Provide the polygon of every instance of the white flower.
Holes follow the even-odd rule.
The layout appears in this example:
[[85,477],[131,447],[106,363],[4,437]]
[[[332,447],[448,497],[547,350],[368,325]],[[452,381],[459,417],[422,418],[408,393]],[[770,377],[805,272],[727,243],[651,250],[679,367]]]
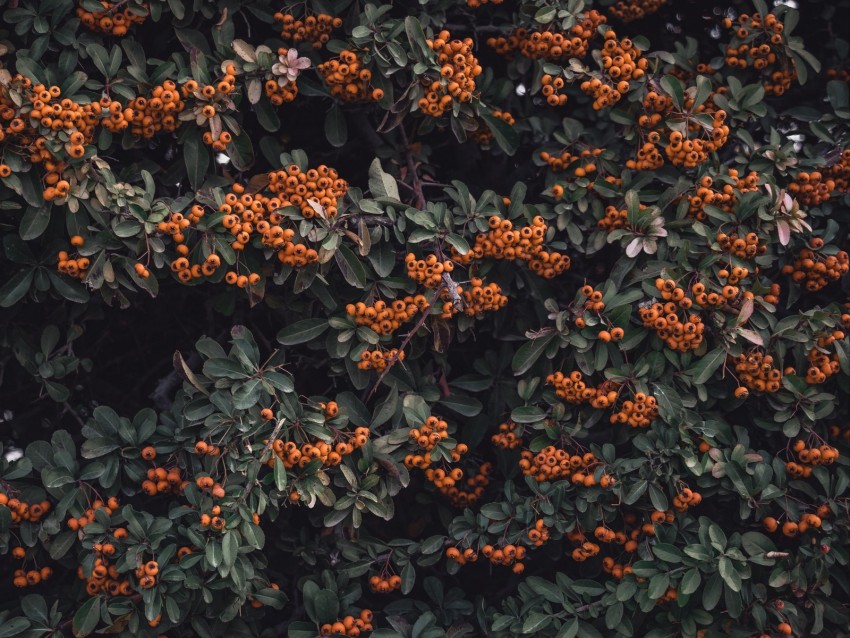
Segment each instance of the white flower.
[[279,55],[279,62],[273,65],[271,70],[274,75],[278,77],[278,83],[281,87],[296,80],[301,71],[310,68],[311,64],[310,60],[305,57],[299,57],[297,52],[294,48],[288,50],[285,54]]

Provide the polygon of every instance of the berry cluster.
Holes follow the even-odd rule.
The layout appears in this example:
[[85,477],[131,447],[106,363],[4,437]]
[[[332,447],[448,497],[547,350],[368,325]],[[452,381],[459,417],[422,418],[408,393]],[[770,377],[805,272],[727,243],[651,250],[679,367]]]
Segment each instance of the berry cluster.
[[619,411],[610,416],[610,422],[615,423],[626,424],[634,428],[649,427],[653,420],[659,415],[656,399],[652,396],[638,391],[634,396],[634,400],[625,400],[620,407]]
[[[82,529],[95,520],[95,512],[102,509],[107,516],[110,516],[118,510],[119,506],[118,500],[114,497],[110,497],[105,504],[101,499],[95,500],[84,512],[81,516],[77,517],[71,516],[66,522],[67,527],[72,531],[76,531]],[[119,532],[116,532],[115,537],[119,539]],[[41,504],[44,506],[46,502]],[[3,499],[0,499],[1,504]]]
[[[96,556],[90,573],[87,576],[81,564],[77,569],[77,575],[80,580],[86,581],[86,592],[91,597],[104,595],[113,597],[118,596],[127,596],[133,593],[134,587],[128,578],[122,577],[115,564],[111,563],[110,559],[115,553],[115,546],[111,543],[95,543],[93,547]],[[137,576],[141,587],[143,581]]]
[[135,569],[134,573],[137,579],[139,586],[143,589],[152,589],[157,583],[157,576],[160,570],[159,563],[155,560],[150,560],[141,564]]
[[628,212],[625,208],[619,209],[612,205],[606,207],[604,217],[597,221],[597,227],[606,232],[610,232],[628,226]]
[[476,562],[478,558],[478,554],[470,548],[467,548],[462,551],[456,547],[450,547],[446,549],[445,554],[447,558],[461,565],[464,565],[471,562]]
[[349,50],[342,50],[338,57],[318,65],[317,70],[323,77],[333,97],[348,102],[379,101],[384,95],[383,89],[371,88],[372,71],[365,67],[355,51]]
[[492,215],[488,220],[490,232],[477,234],[474,247],[463,256],[452,247],[452,260],[462,264],[468,264],[474,259],[488,258],[525,261],[534,272],[546,278],[553,278],[568,269],[570,265],[570,257],[554,251],[549,252],[542,248],[548,226],[542,217],[535,216],[530,226],[514,229],[512,222]]
[[[508,301],[507,296],[501,294],[501,287],[495,283],[484,285],[480,278],[472,278],[470,282],[471,288],[467,289],[459,285],[456,288],[457,293],[463,297],[463,311],[465,315],[472,317],[487,311],[496,311],[504,307]],[[453,302],[450,300],[443,303],[441,317],[446,319],[450,318],[459,312]],[[448,298],[448,291],[443,291],[443,299]]]
[[604,409],[613,405],[617,401],[619,387],[615,382],[607,380],[595,388],[588,386],[582,379],[580,371],[573,371],[567,376],[559,371],[547,376],[546,382],[556,387],[556,395],[568,402],[577,405],[584,403],[588,403],[596,409]]
[[716,308],[725,305],[726,301],[723,295],[713,291],[706,292],[707,289],[704,283],[696,282],[691,286],[692,302],[704,308]]
[[755,69],[760,71],[777,62],[777,56],[773,48],[782,44],[783,40],[782,35],[785,26],[778,20],[774,14],[768,14],[762,19],[761,13],[756,13],[751,16],[742,13],[738,18],[736,27],[730,18],[724,19],[724,26],[728,29],[734,29],[734,37],[726,50],[726,63],[733,68],[745,69],[751,66]]
[[626,23],[634,21],[657,12],[662,6],[666,4],[667,0],[620,0],[615,4],[608,9],[610,15]]
[[141,484],[142,491],[149,496],[154,496],[158,494],[169,493],[178,494],[182,492],[188,484],[188,481],[184,480],[178,467],[173,467],[167,470],[161,466],[156,468],[149,468],[146,472],[146,478]]
[[[244,185],[233,183],[217,210],[223,214],[219,221],[232,237],[230,244],[234,251],[242,251],[250,245],[255,234],[259,236],[262,246],[276,249],[278,260],[289,267],[301,267],[318,261],[318,252],[302,243],[295,243],[295,231],[282,226],[285,218],[278,210],[290,206],[299,207],[302,215],[309,219],[316,214],[315,206],[331,217],[336,216],[338,199],[347,192],[347,183],[339,177],[335,170],[324,165],[303,172],[296,164],[268,174],[268,189],[272,194],[247,193]],[[158,230],[171,236],[177,246],[178,257],[171,262],[171,268],[184,283],[200,278],[214,276],[221,264],[221,258],[211,250],[207,242],[198,242],[193,249],[199,253],[192,263],[184,231],[199,224],[204,215],[203,206],[195,204],[186,216],[180,213],[173,213],[158,225]],[[242,287],[259,284],[261,277],[259,273],[240,274],[230,270],[224,277],[224,282]]]
[[[165,80],[162,84],[155,86],[147,97],[139,96],[128,102],[127,106],[121,113],[133,135],[146,139],[150,139],[160,132],[170,133],[176,131],[180,124],[179,116],[186,108],[185,100],[197,87],[197,83],[193,80],[188,81],[178,90],[176,84],[170,80]],[[215,87],[210,86],[204,89],[215,96]],[[212,110],[210,117],[216,114],[214,107],[210,106]],[[113,126],[125,127],[115,122]],[[110,114],[114,107],[110,107]]]
[[[798,522],[790,521],[785,521],[782,525],[782,535],[792,539],[799,534],[805,534],[810,528],[815,529],[819,529],[823,522],[822,518],[816,514],[808,513],[802,516]],[[779,529],[779,522],[772,516],[765,516],[762,520],[762,525],[766,531],[773,533]]]
[[0,489],[0,506],[5,506],[10,512],[10,516],[12,524],[19,525],[23,522],[36,523],[51,510],[51,506],[50,502],[46,500],[30,503],[14,496]]
[[224,498],[226,493],[223,485],[219,483],[209,476],[199,476],[195,478],[195,483],[200,490],[208,493],[214,498]]
[[597,459],[593,453],[587,452],[583,454],[575,453],[571,454],[566,450],[550,445],[545,447],[536,454],[528,450],[522,451],[519,466],[524,475],[533,477],[537,482],[551,481],[566,479],[576,486],[592,487],[598,484],[605,489],[615,484],[612,476],[603,473],[598,482],[595,476],[595,469],[602,466],[602,462]]
[[[525,565],[521,562],[525,557],[527,552],[526,548],[520,545],[508,544],[500,548],[495,548],[489,544],[482,547],[481,552],[492,564],[504,566],[512,568],[513,573],[520,574],[524,571]],[[546,531],[548,538],[548,529]]]
[[669,313],[665,312],[665,304],[655,303],[649,308],[639,308],[639,314],[645,328],[655,330],[657,336],[663,340],[666,346],[673,350],[684,352],[697,349],[703,341],[704,326],[699,315],[691,314],[685,319],[680,318],[677,309]]
[[[18,588],[24,588],[34,586],[50,578],[53,574],[53,569],[47,565],[39,569],[24,570],[19,568],[14,570],[12,584]],[[22,547],[17,547],[12,551],[14,558],[22,558],[26,555]],[[19,550],[23,551],[24,555],[20,555]]]
[[758,174],[752,171],[745,177],[740,178],[738,170],[729,168],[726,173],[730,180],[724,180],[720,190],[713,189],[714,180],[708,176],[701,178],[695,193],[688,198],[689,204],[688,215],[701,221],[706,219],[705,207],[710,205],[718,208],[731,215],[737,203],[737,196],[736,191],[743,192],[757,190]]
[[702,498],[701,494],[688,488],[683,488],[673,499],[673,505],[677,512],[683,513],[693,506],[697,505],[701,502]]
[[826,255],[820,251],[824,244],[822,238],[814,238],[810,243],[810,248],[803,248],[792,264],[786,264],[781,270],[782,275],[791,275],[791,279],[796,283],[805,283],[806,290],[813,292],[821,290],[831,282],[837,281],[850,270],[850,259],[846,251],[839,251],[834,254]]
[[600,148],[586,148],[581,150],[578,154],[573,154],[569,150],[565,149],[558,154],[554,155],[546,151],[541,151],[539,154],[540,159],[547,163],[553,173],[560,173],[565,171],[575,162],[581,162],[575,169],[574,174],[577,177],[585,177],[597,171],[596,159],[606,149]]
[[588,385],[583,381],[583,374],[579,371],[573,371],[567,376],[559,371],[547,376],[546,382],[555,387],[556,395],[565,401],[576,405],[588,402],[597,396],[596,388],[586,386]]
[[[5,142],[3,153],[16,154],[43,168],[43,195],[46,201],[64,202],[72,185],[63,175],[68,167],[67,159],[80,159],[86,154],[85,144],[92,142],[98,121],[103,117],[100,102],[81,104],[67,97],[63,98],[61,90],[58,86],[33,85],[29,79],[18,74],[0,84],[0,142]],[[9,177],[12,173],[11,165],[4,162],[0,167],[0,177]]]
[[536,547],[541,547],[549,540],[550,536],[549,528],[544,523],[544,519],[537,519],[533,528],[527,531],[527,535],[530,542]]
[[602,78],[593,78],[582,82],[579,87],[582,91],[594,98],[592,106],[596,111],[616,104],[629,89],[629,80],[642,78],[648,65],[647,59],[641,57],[641,51],[627,38],[618,41],[616,33],[612,30],[605,32],[601,58],[603,70]]
[[[807,513],[802,515],[798,522],[788,520],[783,523],[781,527],[781,533],[788,538],[794,538],[799,534],[807,532],[810,529],[818,529],[822,526],[822,518],[829,514],[829,510],[828,506],[823,506],[823,508],[819,508],[817,514]],[[775,517],[767,516],[762,519],[762,524],[765,530],[771,533],[775,532],[780,529],[778,520]]]
[[[807,384],[812,385],[823,383],[830,377],[836,374],[840,371],[840,364],[838,360],[837,354],[830,355],[821,350],[826,346],[820,346],[811,348],[807,356],[808,367],[805,379]],[[819,339],[819,343],[826,341],[833,343],[829,339],[835,340],[835,336]],[[845,333],[838,331],[834,334],[840,334],[842,339]]]
[[118,10],[121,5],[125,5],[127,1],[111,3],[101,0],[102,10],[96,11],[88,11],[80,5],[75,11],[82,25],[92,31],[108,34],[120,37],[126,35],[130,26],[144,23],[147,17],[147,4],[137,5]]
[[758,234],[751,232],[742,237],[735,233],[728,235],[724,233],[718,233],[716,239],[718,244],[723,252],[728,253],[742,259],[753,259],[757,256],[765,254],[767,250],[767,245],[760,245]]
[[328,42],[332,31],[341,27],[343,22],[341,18],[322,13],[307,16],[303,19],[296,19],[294,15],[287,13],[276,12],[273,17],[275,21],[282,23],[281,30],[281,38],[297,42],[310,42],[314,49],[321,49],[324,44]]
[[[370,434],[369,427],[358,427],[352,432],[336,432],[338,438],[343,439],[334,444],[319,440],[314,443],[306,442],[299,447],[294,441],[284,441],[277,438],[272,444],[272,449],[274,453],[283,463],[287,470],[296,467],[303,468],[314,459],[320,459],[323,467],[333,467],[339,465],[344,457],[353,453],[368,442]],[[274,467],[274,459],[270,459],[267,463],[269,467]]]
[[385,370],[389,362],[397,358],[399,361],[403,361],[405,357],[404,352],[394,348],[386,352],[379,350],[375,350],[371,351],[367,350],[361,353],[361,359],[357,364],[358,369],[365,370],[375,370],[379,372]]
[[766,355],[757,351],[746,354],[741,354],[734,359],[735,371],[738,376],[739,383],[748,390],[771,393],[779,390],[782,374],[781,370],[773,366],[774,360],[771,355]]
[[829,200],[832,194],[836,189],[836,183],[834,179],[820,171],[811,171],[813,172],[800,171],[792,182],[788,186],[788,191],[794,194],[801,204],[808,206],[817,206]]
[[516,434],[517,424],[512,421],[508,421],[499,425],[499,432],[491,437],[492,444],[502,449],[514,449],[520,447],[523,442],[521,437]]
[[372,611],[368,609],[364,609],[360,613],[359,617],[349,615],[333,623],[329,623],[323,624],[320,628],[320,636],[349,636],[353,638],[358,636],[363,632],[370,632],[373,628],[372,622],[373,615]]
[[790,475],[796,478],[807,478],[811,475],[813,467],[821,465],[832,465],[840,456],[838,449],[825,443],[818,446],[809,447],[803,440],[798,439],[794,444],[792,449],[796,455],[796,460],[788,461],[785,465],[786,472]]
[[346,305],[346,313],[354,319],[356,324],[367,326],[380,335],[389,335],[396,331],[404,323],[410,320],[419,312],[427,310],[429,305],[424,295],[408,296],[401,299],[396,299],[389,303],[378,299],[372,306],[361,302]]
[[718,110],[712,114],[713,118],[710,134],[697,123],[697,129],[708,137],[696,137],[692,139],[678,131],[670,131],[668,138],[669,142],[665,150],[668,160],[675,166],[681,166],[685,168],[693,168],[707,160],[710,154],[716,151],[727,142],[730,129],[728,125],[724,124],[726,117],[726,111]]
[[401,577],[398,575],[394,575],[387,577],[376,575],[372,575],[369,580],[370,589],[375,593],[388,593],[400,589],[401,585]]
[[427,41],[428,46],[437,54],[436,61],[440,68],[441,80],[428,83],[428,90],[418,102],[419,109],[425,114],[432,117],[440,117],[450,108],[453,101],[464,103],[471,102],[476,89],[475,78],[481,74],[482,69],[472,52],[473,42],[471,38],[450,40],[451,36],[448,31],[442,30],[436,39]]
[[433,254],[429,255],[424,259],[417,259],[413,253],[408,253],[405,258],[405,264],[408,277],[417,283],[429,288],[434,289],[438,288],[442,282],[443,273],[451,273],[454,268],[454,263],[450,260],[440,261],[437,256]]
[[488,38],[487,45],[495,49],[498,54],[511,58],[518,49],[521,54],[532,59],[542,59],[552,62],[556,62],[566,59],[584,57],[588,52],[590,40],[596,35],[598,26],[606,22],[605,16],[594,10],[585,13],[582,20],[571,28],[568,34],[550,31],[531,31],[524,28],[518,28],[508,36],[492,37]]
[[302,215],[309,220],[317,214],[312,204],[318,204],[329,218],[336,217],[338,201],[345,196],[348,190],[348,183],[340,177],[336,170],[323,164],[314,169],[302,170],[294,164],[270,173],[268,189],[280,199],[279,207],[294,206],[300,209]]
[[600,551],[600,547],[595,543],[586,540],[582,541],[580,546],[573,549],[570,555],[575,562],[583,562],[589,558],[596,556]]
[[655,170],[662,167],[664,163],[664,159],[657,145],[660,140],[660,134],[656,131],[652,131],[647,135],[647,139],[636,152],[636,159],[631,159],[626,160],[626,167],[633,170],[646,171]]
[[564,79],[560,77],[554,77],[549,74],[543,74],[540,81],[542,85],[541,92],[546,99],[547,104],[554,107],[559,106],[564,106],[567,101],[567,95],[559,91],[565,87]]
[[[426,478],[433,481],[443,495],[456,507],[462,508],[472,505],[481,497],[490,481],[489,476],[492,469],[492,463],[485,462],[480,464],[475,474],[465,479],[464,485],[458,486],[460,480],[463,476],[463,472],[454,475],[461,477],[456,480],[448,474],[454,473],[457,468],[448,473],[443,470],[437,470],[425,469]],[[452,453],[453,460],[458,460],[459,456],[455,459],[458,448],[466,448],[465,444],[459,444]]]
[[209,513],[201,513],[199,523],[202,528],[209,528],[216,532],[221,532],[224,528],[226,524],[225,520],[221,515],[221,509],[220,505],[214,505],[211,509]]
[[[58,272],[83,280],[90,265],[90,260],[86,257],[71,257],[68,252],[63,250],[57,253],[57,268]],[[71,245],[75,247],[80,247],[84,245],[84,239],[80,236],[73,236],[71,239]]]
[[[448,426],[447,422],[434,416],[431,416],[426,419],[425,423],[418,428],[412,428],[408,434],[410,440],[416,443],[424,452],[429,452],[441,441],[448,438]],[[408,467],[419,467],[420,465],[414,464],[414,455],[408,455],[405,459],[405,465]],[[430,457],[427,457],[425,465],[420,467],[426,467],[430,464]],[[458,454],[465,453],[465,449]]]

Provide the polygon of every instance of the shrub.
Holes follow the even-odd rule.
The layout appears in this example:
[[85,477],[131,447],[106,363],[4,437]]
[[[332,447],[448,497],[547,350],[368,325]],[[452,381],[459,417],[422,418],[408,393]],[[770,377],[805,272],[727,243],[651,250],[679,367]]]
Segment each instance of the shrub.
[[0,459],[0,636],[357,636],[421,638],[480,636],[845,636],[850,622],[850,466],[848,256],[850,141],[848,2],[729,3],[436,0],[376,5],[349,2],[10,0],[0,8],[0,220],[4,453]]

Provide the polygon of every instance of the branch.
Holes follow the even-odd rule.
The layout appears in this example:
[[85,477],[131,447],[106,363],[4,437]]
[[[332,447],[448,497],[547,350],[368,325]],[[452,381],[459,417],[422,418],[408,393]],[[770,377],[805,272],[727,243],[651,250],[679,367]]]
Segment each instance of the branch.
[[405,153],[407,164],[407,171],[410,175],[412,179],[412,188],[416,196],[416,200],[415,207],[420,210],[424,209],[426,205],[426,200],[422,188],[422,183],[418,175],[416,168],[410,149],[409,141],[405,130],[403,126],[398,128],[401,132],[402,140],[405,147]]

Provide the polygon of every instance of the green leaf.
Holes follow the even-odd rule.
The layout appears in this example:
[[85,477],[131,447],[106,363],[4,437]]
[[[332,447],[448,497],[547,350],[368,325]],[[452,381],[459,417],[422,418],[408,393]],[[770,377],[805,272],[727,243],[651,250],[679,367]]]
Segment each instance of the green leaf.
[[390,175],[383,170],[380,160],[376,157],[372,162],[369,169],[369,190],[374,198],[387,198],[399,200],[400,196],[396,180]]
[[20,237],[24,240],[29,241],[37,238],[42,235],[50,220],[50,206],[46,205],[42,206],[28,206],[25,213],[21,219],[19,230]]
[[192,188],[196,190],[202,186],[206,178],[210,158],[209,153],[206,147],[203,143],[200,131],[193,131],[184,141],[182,147],[189,181]]
[[682,109],[684,102],[684,88],[681,82],[673,76],[667,75],[662,78],[660,82],[661,88],[671,96],[677,109]]
[[433,51],[427,44],[426,37],[419,19],[409,14],[405,19],[404,24],[409,43],[415,54],[417,47],[420,55],[416,56],[419,60],[433,55]]
[[711,92],[712,88],[711,80],[705,76],[699,75],[696,79],[696,92],[693,107],[692,105],[692,110],[703,104]]
[[521,629],[523,634],[532,634],[545,628],[552,622],[552,616],[549,614],[545,614],[537,612],[531,612],[526,618]]
[[287,472],[285,466],[279,457],[275,456],[274,465],[274,477],[276,489],[279,491],[285,491],[287,484]]
[[688,570],[682,579],[679,586],[679,590],[681,594],[689,595],[697,591],[701,583],[701,575],[699,570],[695,568]]
[[482,113],[481,117],[491,130],[498,145],[507,155],[512,156],[516,153],[520,142],[520,137],[517,131],[511,126],[500,119],[488,114]]
[[463,416],[470,417],[475,416],[480,413],[483,407],[481,402],[475,398],[456,394],[452,394],[440,398],[439,404]]
[[681,562],[683,557],[682,553],[678,548],[671,544],[665,543],[658,543],[651,547],[653,552],[659,559],[669,563],[677,563]]
[[313,602],[315,613],[314,621],[320,624],[327,623],[332,623],[337,620],[339,612],[339,602],[338,595],[333,591],[326,589],[321,589],[315,595]]
[[62,532],[52,539],[49,545],[49,554],[52,559],[58,560],[65,556],[70,549],[78,539],[76,533],[72,532]]
[[239,534],[234,530],[229,530],[223,535],[222,546],[222,564],[228,567],[232,567],[235,563],[239,546]]
[[658,511],[662,512],[667,510],[669,505],[667,497],[656,485],[651,483],[648,487],[649,496],[654,508]]
[[517,423],[536,423],[541,421],[546,418],[546,413],[540,408],[536,406],[521,406],[514,409],[511,413],[511,420]]
[[366,287],[367,275],[365,268],[362,263],[349,247],[345,245],[341,245],[335,253],[335,259],[340,271],[347,282],[354,287],[362,289]]
[[719,573],[725,582],[733,591],[738,592],[741,590],[742,580],[731,559],[725,556],[721,556],[719,560]]
[[512,360],[512,367],[515,376],[522,375],[530,369],[549,345],[556,337],[558,333],[552,332],[552,333],[530,340],[521,346],[515,353]]
[[78,638],[89,635],[96,627],[100,618],[100,614],[101,598],[95,597],[89,599],[82,604],[74,615],[73,619],[72,628],[74,636]]
[[277,337],[277,341],[284,345],[294,345],[308,342],[313,340],[320,336],[329,328],[328,320],[315,318],[317,319],[303,319],[287,326],[278,332]]
[[348,133],[346,120],[342,110],[337,104],[333,104],[326,115],[324,125],[326,138],[331,145],[338,148],[344,146],[348,137]]
[[226,378],[238,380],[243,380],[252,375],[239,362],[228,358],[215,358],[206,360],[203,366],[203,371],[204,375],[210,378]]
[[31,622],[27,618],[19,617],[14,617],[9,619],[4,619],[0,624],[0,638],[9,638],[22,636],[27,629],[31,626]]
[[19,271],[7,280],[6,284],[0,289],[0,307],[8,308],[12,306],[20,300],[30,289],[34,276],[34,270],[29,269]]
[[576,638],[580,629],[580,622],[578,618],[572,618],[563,624],[558,632],[555,636],[555,638]]

